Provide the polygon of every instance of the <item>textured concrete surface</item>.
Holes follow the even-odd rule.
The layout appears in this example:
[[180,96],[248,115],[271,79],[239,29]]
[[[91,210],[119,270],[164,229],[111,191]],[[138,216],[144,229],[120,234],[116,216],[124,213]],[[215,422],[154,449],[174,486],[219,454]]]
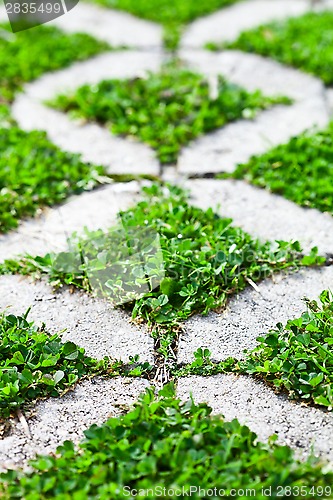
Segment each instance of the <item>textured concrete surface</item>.
[[178,354],[178,362],[183,363],[193,362],[193,353],[199,348],[207,348],[211,351],[213,360],[220,361],[230,356],[238,358],[244,357],[244,350],[253,348],[257,345],[256,337],[267,334],[279,321],[284,324],[290,319],[299,317],[307,309],[303,299],[308,298],[317,300],[321,292],[326,289],[333,289],[333,267],[327,267],[319,269],[303,269],[296,273],[287,275],[276,274],[272,279],[268,279],[258,283],[258,291],[250,287],[230,299],[225,311],[219,314],[212,312],[205,316],[194,316],[184,324],[184,333],[180,336]]
[[142,19],[139,19],[127,13],[105,8],[84,2],[80,2],[74,9],[65,15],[53,21],[49,24],[54,24],[65,31],[72,32],[85,32],[97,38],[106,41],[112,46],[126,46],[144,48],[158,48],[162,46],[162,28],[158,25]]
[[134,403],[149,384],[143,379],[126,379],[122,378],[108,379],[95,378],[90,380],[83,381],[75,390],[68,393],[62,398],[52,398],[37,404],[31,417],[27,419],[31,437],[27,436],[21,424],[13,419],[11,421],[11,432],[9,436],[0,441],[0,472],[9,468],[26,467],[29,459],[34,458],[36,454],[43,454],[54,453],[57,447],[67,439],[77,443],[83,439],[83,431],[87,429],[93,424],[99,425],[105,422],[108,418],[118,416]]
[[23,130],[44,129],[54,143],[65,150],[75,153],[81,153],[83,160],[106,166],[110,173],[122,174],[126,173],[159,175],[159,167],[153,151],[143,143],[114,136],[109,130],[94,123],[86,123],[82,120],[73,121],[69,116],[52,109],[45,105],[44,101],[50,99],[60,93],[65,93],[74,89],[85,83],[92,84],[107,78],[124,78],[144,75],[148,71],[156,71],[161,63],[161,56],[159,52],[138,52],[127,51],[107,53],[91,60],[75,64],[71,67],[42,77],[41,79],[27,85],[23,94],[19,94],[12,107],[13,116]]
[[283,395],[277,395],[263,383],[248,377],[242,376],[237,377],[233,375],[220,375],[212,377],[192,377],[180,379],[178,385],[178,394],[185,401],[191,392],[196,402],[207,402],[213,409],[215,414],[221,414],[229,421],[236,418],[243,424],[247,425],[257,434],[260,441],[265,441],[273,434],[278,434],[278,443],[290,446],[295,450],[298,457],[303,458],[309,455],[312,445],[315,456],[320,456],[323,460],[331,462],[329,466],[333,467],[333,414],[325,412],[319,409],[304,406],[290,401]]
[[[258,88],[268,95],[285,95],[295,100],[291,106],[277,106],[265,112],[259,112],[254,120],[240,120],[214,132],[198,139],[183,149],[178,162],[178,173],[188,175],[234,170],[237,163],[247,161],[251,155],[262,153],[270,147],[287,141],[294,135],[314,126],[324,127],[329,120],[330,106],[326,91],[319,80],[255,55],[231,50],[217,55],[206,50],[180,50],[180,57],[191,67],[207,75],[212,83],[213,93],[217,75],[222,74],[230,80],[252,91]],[[160,171],[154,152],[146,145],[137,141],[113,136],[106,128],[80,120],[73,121],[69,116],[47,107],[43,102],[62,92],[70,92],[84,83],[94,84],[106,78],[123,78],[142,75],[147,71],[157,71],[163,60],[163,53],[157,48],[152,50],[111,52],[43,77],[25,87],[24,93],[18,96],[13,106],[13,115],[23,129],[30,130],[37,128],[45,129],[53,141],[65,150],[82,153],[84,160],[105,165],[111,173],[140,173],[158,175]],[[262,4],[279,4],[288,5],[285,1],[269,0],[257,0],[247,3]],[[287,1],[293,10],[305,5],[303,0],[297,0],[293,3]],[[245,2],[232,6],[244,8]]]
[[333,249],[333,220],[331,216],[314,209],[303,208],[280,196],[272,194],[265,190],[249,185],[242,181],[230,180],[223,180],[200,179],[185,182],[185,186],[190,189],[192,203],[204,209],[211,207],[224,217],[229,217],[233,219],[233,224],[241,227],[246,231],[262,240],[299,240],[304,250],[308,252],[312,247],[317,246],[321,254],[331,253]]
[[93,298],[82,292],[76,292],[72,293],[67,289],[56,292],[45,282],[33,282],[28,278],[17,276],[0,276],[0,311],[21,315],[31,308],[28,318],[37,325],[46,324],[46,330],[53,333],[65,332],[61,335],[64,341],[71,341],[86,349],[86,354],[98,359],[108,356],[114,359],[120,359],[127,362],[130,356],[140,354],[140,360],[153,363],[153,341],[146,327],[135,325],[131,320],[130,315],[119,309],[115,309],[104,299]]
[[137,175],[141,174],[154,175],[159,175],[159,167],[153,151],[145,144],[113,136],[109,130],[94,123],[89,124],[79,121],[70,120],[69,116],[47,107],[38,102],[21,95],[16,100],[13,107],[13,115],[23,129],[29,131],[36,129],[46,130],[50,139],[58,146],[69,152],[81,154],[84,161],[105,166],[109,174],[132,174]]
[[182,46],[201,48],[208,42],[214,42],[231,41],[237,37],[242,31],[253,28],[261,24],[274,20],[300,15],[305,12],[310,8],[310,3],[306,0],[248,0],[236,4],[194,21],[187,29],[182,40]]
[[48,252],[56,252],[68,249],[67,240],[74,232],[81,234],[86,226],[89,230],[106,229],[117,223],[117,215],[119,211],[127,209],[139,199],[140,187],[141,183],[137,182],[120,184],[113,184],[69,198],[64,204],[53,208],[48,208],[41,212],[40,216],[33,219],[29,219],[21,223],[17,230],[0,236],[0,261],[14,257],[20,254],[43,255]]
[[216,53],[203,50],[187,50],[180,51],[181,58],[189,65],[197,71],[211,78],[220,75],[224,76],[228,81],[241,86],[252,92],[260,89],[266,96],[286,96],[296,101],[303,101],[315,96],[321,96],[324,100],[324,87],[321,81],[312,76],[290,67],[287,67],[275,61],[268,59],[256,54],[245,53],[237,50],[228,50]]
[[315,127],[324,128],[330,119],[330,110],[326,91],[322,83],[317,79],[294,69],[287,68],[277,63],[252,54],[247,54],[237,51],[226,51],[222,53],[210,53],[206,51],[195,51],[183,50],[182,55],[183,59],[192,67],[208,76],[213,86],[219,74],[224,76],[230,81],[245,88],[250,92],[259,89],[266,95],[282,95],[293,99],[293,104],[286,106],[275,106],[265,112],[259,112],[253,120],[239,120],[211,133],[197,139],[183,149],[178,161],[178,172],[185,175],[202,174],[206,172],[213,173],[223,171],[232,172],[238,163],[246,162],[252,155],[259,154],[276,145],[286,142],[292,137],[308,129]]
[[87,84],[92,85],[97,84],[101,81],[107,79],[117,79],[141,77],[145,77],[148,71],[155,72],[159,70],[162,60],[163,55],[161,51],[151,52],[152,51],[124,50],[104,53],[85,61],[74,63],[70,67],[51,73],[49,73],[30,83],[25,86],[25,94],[31,98],[37,100],[42,101],[51,99],[61,93],[70,93],[76,90],[80,86]]
[[288,107],[284,106],[278,106],[258,114],[253,120],[241,120],[227,125],[223,128],[202,137],[198,139],[183,149],[178,161],[178,170],[181,175],[202,175],[206,173],[232,172],[239,163],[243,163],[249,160],[251,156],[263,153],[267,150],[279,144],[287,142],[290,138],[314,126],[324,128],[328,122],[329,117],[321,97],[317,97]]

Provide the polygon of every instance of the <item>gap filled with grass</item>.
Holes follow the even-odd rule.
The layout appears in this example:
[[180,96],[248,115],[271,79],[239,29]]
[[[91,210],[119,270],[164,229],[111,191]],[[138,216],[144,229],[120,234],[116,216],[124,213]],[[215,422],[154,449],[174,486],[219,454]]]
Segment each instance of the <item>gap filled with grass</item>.
[[322,498],[331,498],[333,473],[323,471],[318,460],[310,458],[303,462],[295,460],[290,447],[277,445],[272,437],[266,445],[257,441],[257,435],[235,420],[227,423],[221,416],[211,416],[211,408],[204,404],[195,404],[192,400],[182,404],[176,397],[173,385],[167,385],[156,396],[153,389],[147,389],[133,409],[126,415],[110,419],[102,426],[93,425],[85,433],[86,438],[76,451],[73,442],[67,441],[57,449],[57,456],[41,456],[31,462],[33,470],[25,475],[14,470],[1,475],[0,492],[4,499],[23,498],[27,500],[40,500],[51,498],[64,500],[68,498],[105,500],[139,496],[173,498],[177,495],[183,498],[190,494],[192,498],[220,498],[224,496],[235,496],[235,491],[246,490],[253,492],[240,494],[236,498],[247,498],[247,495],[260,499],[268,498],[262,490],[272,488],[272,497],[286,490],[286,496],[299,497],[310,499],[318,494]]
[[247,355],[244,361],[239,362],[239,368],[242,373],[256,374],[278,389],[286,390],[292,398],[299,398],[305,402],[313,403],[327,407],[332,411],[333,405],[333,306],[332,295],[328,290],[321,293],[319,305],[316,301],[307,301],[308,309],[301,317],[290,321],[284,326],[280,324],[266,336],[257,338],[259,345]]
[[136,16],[159,23],[163,24],[165,30],[164,39],[166,47],[171,49],[175,49],[179,42],[182,31],[185,25],[197,18],[211,13],[233,3],[237,0],[207,0],[204,2],[200,2],[188,0],[95,0],[95,2],[107,7],[126,11]]
[[190,364],[174,371],[174,375],[181,376],[196,375],[207,376],[230,372],[253,375],[263,379],[276,389],[286,391],[290,398],[300,400],[305,403],[320,405],[332,411],[333,407],[333,300],[332,293],[326,290],[320,294],[320,302],[306,300],[307,310],[300,318],[289,320],[285,326],[280,323],[266,335],[257,338],[258,344],[252,351],[245,351],[244,359],[240,360],[229,358],[219,363],[213,363],[210,358],[212,353],[207,349],[198,349],[194,355],[195,360]]
[[311,12],[302,16],[280,21],[276,21],[242,33],[237,40],[231,43],[216,44],[212,43],[207,44],[207,48],[214,50],[225,48],[239,49],[248,52],[252,52],[275,59],[280,62],[297,68],[320,78],[327,85],[333,85],[333,74],[332,70],[333,58],[333,12],[326,11],[318,13]]
[[32,81],[46,72],[57,70],[68,66],[75,61],[82,61],[103,51],[110,50],[109,45],[104,42],[98,41],[86,34],[66,34],[54,27],[41,26],[14,34],[9,31],[10,27],[6,24],[0,24],[0,104],[12,101],[16,92],[21,89],[24,83]]
[[[2,314],[0,316],[0,417],[6,417],[26,403],[34,401],[39,398],[60,396],[65,390],[73,386],[79,380],[89,375],[106,374],[112,372],[113,368],[111,361],[106,359],[98,361],[85,355],[85,350],[72,342],[62,342],[58,334],[50,335],[45,330],[45,324],[39,329],[25,317]],[[117,367],[115,362],[114,368],[116,372]]]
[[[83,237],[74,236],[69,241],[69,251],[56,254],[48,254],[43,257],[24,257],[19,261],[5,261],[0,268],[0,273],[19,272],[25,274],[47,275],[54,286],[70,285],[100,294],[132,310],[134,317],[140,316],[151,324],[170,325],[186,319],[193,314],[200,312],[207,313],[210,309],[224,306],[231,295],[245,288],[250,280],[257,282],[272,274],[302,265],[319,264],[326,260],[317,256],[315,248],[310,256],[302,256],[299,242],[260,242],[241,229],[232,225],[232,220],[219,217],[212,209],[204,210],[190,205],[187,193],[175,186],[161,187],[156,184],[143,189],[144,199],[132,208],[120,214],[121,227],[114,227],[107,231],[87,231]],[[161,254],[152,250],[151,235],[158,237]],[[134,285],[135,293],[135,299],[131,293]],[[144,235],[147,229],[150,239]],[[129,235],[127,242],[124,233]]]
[[46,133],[37,131],[27,133],[16,127],[0,128],[0,234],[18,226],[19,220],[24,217],[34,215],[39,207],[48,206],[61,202],[71,193],[78,193],[87,189],[91,189],[98,183],[100,176],[104,174],[104,168],[83,163],[78,155],[63,152],[47,140]]
[[146,143],[154,149],[161,164],[175,164],[182,147],[201,135],[224,126],[228,123],[243,117],[252,118],[258,111],[278,103],[287,104],[291,101],[285,97],[264,97],[260,91],[250,93],[240,87],[229,83],[220,77],[218,83],[218,94],[216,98],[211,98],[209,83],[204,77],[184,68],[178,64],[172,63],[167,65],[157,74],[149,73],[147,78],[105,80],[96,85],[84,85],[72,94],[59,96],[50,104],[77,117],[100,123],[110,128],[111,132],[117,135],[135,137]]
[[261,155],[252,157],[248,163],[239,165],[231,175],[223,175],[222,177],[232,177],[238,179],[244,179],[250,183],[283,196],[302,206],[316,209],[333,214],[333,122],[325,130],[317,132],[307,132],[291,139],[287,144],[280,145]]

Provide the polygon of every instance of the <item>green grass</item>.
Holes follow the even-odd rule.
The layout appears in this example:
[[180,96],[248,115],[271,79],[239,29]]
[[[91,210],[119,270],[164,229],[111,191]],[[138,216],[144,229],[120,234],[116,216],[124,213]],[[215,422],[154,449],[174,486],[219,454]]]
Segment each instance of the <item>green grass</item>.
[[98,3],[109,8],[114,8],[127,11],[139,17],[163,24],[165,29],[165,43],[168,48],[175,49],[178,45],[181,33],[184,25],[199,17],[209,14],[233,3],[237,0],[207,0],[204,2],[200,2],[188,0],[94,0]]
[[38,398],[49,396],[57,397],[79,380],[86,376],[101,373],[105,374],[112,371],[111,361],[106,360],[98,361],[85,355],[85,350],[70,342],[62,342],[58,334],[50,335],[45,330],[45,325],[39,328],[28,322],[26,316],[22,317],[2,314],[0,316],[0,417],[6,417],[26,403],[34,401]]
[[15,125],[15,122],[11,115],[11,112],[10,107],[8,103],[1,103],[0,101],[0,127],[3,128],[9,127]]
[[214,44],[208,44],[208,48],[215,50],[225,47],[243,50],[249,52],[254,52],[275,59],[280,62],[300,69],[321,78],[326,85],[333,85],[333,74],[332,70],[333,58],[333,12],[328,11],[319,13],[308,13],[300,17],[270,23],[242,33],[237,40],[231,43],[218,45]]
[[[71,285],[90,291],[92,282],[95,290],[111,300],[123,298],[128,300],[127,307],[133,310],[133,317],[140,316],[150,323],[169,326],[186,319],[194,313],[202,312],[207,313],[210,309],[224,306],[229,296],[245,288],[250,280],[256,282],[274,273],[303,265],[312,265],[323,261],[314,251],[311,256],[302,258],[299,242],[259,242],[241,229],[232,225],[232,220],[219,217],[212,209],[204,210],[190,205],[186,193],[177,187],[162,188],[156,185],[144,189],[145,199],[129,210],[120,214],[122,229],[116,227],[106,231],[87,232],[85,236],[79,238],[75,236],[69,241],[69,251],[56,254],[49,254],[44,257],[24,257],[20,262],[6,261],[0,268],[0,273],[17,272],[46,274],[54,286]],[[150,240],[145,235],[145,227],[150,235],[159,234],[165,270],[165,275],[161,282],[161,262],[151,248]],[[135,247],[130,262],[127,255],[131,252],[131,242],[139,239],[139,245]],[[142,296],[133,299],[131,292],[133,283]],[[145,269],[142,268],[141,253],[146,255]],[[128,236],[128,248],[125,244],[124,229]]]
[[306,300],[307,310],[301,317],[291,320],[284,326],[280,323],[267,334],[259,337],[257,346],[252,351],[245,351],[244,359],[240,360],[230,358],[219,363],[213,363],[210,358],[211,354],[208,349],[200,349],[194,354],[195,360],[191,364],[174,370],[174,375],[179,376],[195,375],[210,376],[219,373],[232,372],[257,376],[263,379],[277,390],[287,392],[290,398],[299,400],[305,403],[323,406],[329,410],[333,410],[333,302],[332,293],[326,290],[321,293],[319,302]]
[[265,97],[258,91],[251,93],[220,78],[218,88],[218,97],[211,99],[209,86],[204,77],[173,63],[164,67],[159,74],[150,73],[146,79],[141,78],[122,80],[107,80],[95,85],[84,85],[72,94],[60,96],[49,104],[90,121],[96,121],[109,127],[112,133],[122,136],[133,136],[146,143],[154,149],[160,162],[164,164],[175,164],[182,147],[201,135],[221,127],[230,122],[243,117],[249,118],[254,116],[258,110],[263,109],[277,103],[291,103],[286,97]]
[[45,133],[36,131],[27,133],[15,127],[0,128],[0,233],[4,233],[17,226],[20,220],[24,217],[34,215],[39,207],[48,206],[61,202],[71,193],[78,193],[86,189],[91,189],[97,184],[99,177],[104,173],[104,169],[81,162],[79,156],[63,152],[47,140]]
[[245,361],[239,363],[240,371],[262,377],[269,383],[280,390],[286,390],[292,398],[299,398],[306,402],[322,405],[332,410],[333,406],[333,309],[332,294],[325,290],[320,297],[320,305],[315,301],[308,302],[308,310],[299,318],[288,321],[285,327],[280,324],[266,336],[257,338],[259,345],[252,351],[246,355]]
[[231,176],[237,179],[245,179],[250,183],[283,196],[302,206],[316,209],[333,214],[333,122],[323,131],[315,132],[307,132],[291,139],[289,143],[278,146],[260,156],[254,156],[245,164],[238,165],[234,172]]
[[46,72],[57,70],[69,66],[72,62],[86,59],[110,48],[106,43],[98,41],[86,34],[66,34],[54,27],[40,26],[33,29],[12,34],[8,24],[0,24],[0,104],[12,101],[16,92],[21,89],[24,83],[32,81]]
[[[66,441],[58,450],[57,455],[39,457],[32,462],[33,470],[24,475],[20,472],[11,471],[1,476],[0,493],[5,500],[20,498],[27,500],[43,500],[49,498],[60,500],[75,499],[81,500],[94,499],[102,500],[132,498],[131,490],[137,490],[136,494],[154,488],[144,497],[176,498],[172,490],[180,491],[183,499],[189,492],[191,487],[200,487],[204,490],[217,490],[216,494],[200,494],[192,490],[191,498],[220,498],[224,496],[235,496],[235,490],[253,490],[252,497],[258,499],[268,498],[262,490],[272,488],[272,499],[280,492],[283,498],[331,498],[333,478],[332,472],[325,472],[313,457],[303,462],[295,460],[291,449],[286,446],[277,446],[272,438],[267,445],[256,441],[256,435],[236,420],[225,422],[223,417],[211,416],[211,408],[204,404],[197,405],[192,401],[182,404],[176,399],[173,387],[168,385],[156,397],[152,389],[147,390],[133,410],[124,416],[112,418],[100,427],[94,425],[84,433],[86,437],[77,451],[72,442]],[[248,498],[244,495],[236,498]]]

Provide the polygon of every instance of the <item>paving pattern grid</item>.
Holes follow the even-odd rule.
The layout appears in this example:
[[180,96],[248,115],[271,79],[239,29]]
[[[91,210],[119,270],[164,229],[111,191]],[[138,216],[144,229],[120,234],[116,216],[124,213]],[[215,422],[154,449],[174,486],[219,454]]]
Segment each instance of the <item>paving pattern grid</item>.
[[[223,215],[234,217],[235,223],[260,238],[279,239],[299,239],[306,250],[316,244],[323,253],[333,252],[333,218],[314,210],[305,210],[284,199],[249,186],[241,181],[203,180],[188,180],[189,175],[233,170],[236,164],[313,126],[324,127],[330,119],[331,94],[318,79],[258,56],[232,51],[214,54],[201,49],[206,41],[232,40],[243,30],[271,20],[300,15],[311,8],[308,0],[246,0],[192,23],[185,32],[181,44],[180,55],[186,63],[209,77],[213,83],[219,73],[250,90],[258,88],[268,95],[283,94],[293,98],[292,106],[279,106],[259,114],[255,120],[241,120],[195,141],[182,151],[177,168],[161,171],[153,153],[146,145],[115,137],[98,125],[73,122],[65,115],[47,107],[43,101],[85,83],[94,83],[104,78],[140,76],[148,70],[157,71],[164,59],[161,27],[126,14],[80,2],[71,12],[53,23],[68,32],[87,32],[116,46],[127,45],[131,50],[108,53],[58,72],[46,75],[25,87],[12,106],[13,116],[24,130],[45,129],[54,143],[66,150],[81,153],[85,160],[105,165],[111,173],[159,174],[190,189],[193,203],[204,208],[211,206]],[[34,283],[29,278],[13,277],[0,278],[0,309],[19,313],[31,306],[31,319],[45,323],[52,332],[68,329],[64,336],[86,348],[87,352],[101,358],[106,354],[127,361],[130,355],[139,353],[142,360],[153,361],[153,343],[145,327],[132,324],[129,317],[98,299],[62,291],[56,293],[45,283]],[[333,288],[333,269],[328,267],[320,270],[306,270],[290,276],[281,276],[261,284],[258,291],[249,289],[231,300],[226,311],[219,315],[211,313],[206,318],[195,316],[186,323],[178,345],[179,362],[189,362],[197,347],[210,347],[213,359],[221,360],[230,355],[241,356],[243,349],[252,347],[258,334],[263,333],[280,321],[299,315],[304,308],[302,297],[315,298],[325,288]],[[223,376],[192,378],[178,380],[179,395],[184,399],[192,392],[196,400],[208,401],[214,411],[248,424],[263,441],[275,432],[280,442],[288,444],[305,457],[313,446],[316,453],[333,463],[333,414],[293,403],[250,377]],[[142,379],[119,379],[85,381],[61,399],[44,401],[38,404],[29,419],[31,438],[27,437],[19,422],[11,421],[11,434],[0,441],[0,468],[24,466],[34,454],[51,452],[65,439],[80,440],[84,428],[118,414],[120,407],[133,403],[149,382]],[[23,222],[18,229],[0,239],[0,260],[13,257],[23,251],[35,254],[64,249],[67,235],[86,226],[92,229],[114,224],[119,209],[125,209],[139,199],[142,181],[125,184],[115,184],[69,199],[63,206],[47,210],[38,218]],[[325,1],[319,7],[333,8],[331,1]],[[0,21],[6,18],[0,7]]]

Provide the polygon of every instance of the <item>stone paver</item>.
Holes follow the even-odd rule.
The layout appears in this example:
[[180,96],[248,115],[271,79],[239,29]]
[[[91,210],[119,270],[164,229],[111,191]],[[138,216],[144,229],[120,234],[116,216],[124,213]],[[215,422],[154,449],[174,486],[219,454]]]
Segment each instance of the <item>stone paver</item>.
[[59,93],[74,89],[85,83],[93,84],[107,78],[124,78],[144,75],[146,71],[156,71],[161,63],[161,53],[124,51],[107,53],[91,60],[75,64],[71,67],[44,77],[26,86],[25,93],[18,96],[12,107],[12,115],[24,130],[44,129],[54,143],[65,150],[76,153],[81,153],[83,160],[106,166],[110,173],[119,174],[125,173],[159,175],[159,167],[153,151],[143,143],[127,140],[114,136],[107,129],[96,124],[86,124],[82,121],[73,121],[65,114],[52,109],[44,104],[44,100],[53,98]]
[[306,308],[303,298],[318,299],[319,294],[326,289],[331,289],[333,281],[333,269],[331,266],[319,269],[304,269],[296,273],[284,276],[280,274],[258,283],[258,291],[250,287],[231,299],[223,313],[217,314],[212,312],[205,316],[195,316],[186,322],[183,328],[185,332],[180,336],[178,352],[178,362],[187,363],[194,361],[193,353],[199,348],[207,348],[211,351],[213,360],[220,361],[230,356],[240,358],[244,357],[244,350],[253,348],[257,345],[256,338],[267,333],[279,322],[284,324],[290,319],[300,317]]
[[280,196],[272,194],[267,191],[236,180],[223,180],[200,179],[187,181],[186,185],[190,190],[194,204],[204,209],[212,207],[222,216],[233,218],[233,224],[241,227],[252,235],[264,240],[299,240],[304,250],[308,252],[312,247],[317,246],[321,254],[331,253],[333,248],[333,220],[331,216],[314,209],[303,208]]
[[285,66],[277,62],[256,54],[245,53],[237,50],[228,50],[216,53],[203,50],[181,50],[180,53],[182,60],[199,72],[211,78],[220,75],[224,76],[228,81],[241,86],[252,92],[260,89],[265,95],[272,96],[281,95],[286,96],[298,102],[304,101],[316,96],[324,97],[325,92],[323,83],[315,77],[299,71],[293,68]]
[[227,125],[223,128],[199,138],[183,149],[178,162],[178,173],[186,175],[190,175],[225,171],[232,172],[238,163],[246,162],[252,155],[259,154],[276,145],[287,142],[290,138],[312,127],[324,128],[329,121],[330,113],[328,108],[326,90],[321,82],[315,78],[256,55],[243,53],[238,51],[226,51],[220,54],[210,53],[206,51],[181,51],[183,59],[192,67],[206,75],[213,81],[221,74],[234,83],[242,86],[251,92],[259,88],[266,95],[283,95],[293,99],[293,104],[286,106],[276,106],[269,110],[260,113],[252,120],[241,120]]
[[315,455],[320,456],[324,459],[333,462],[333,414],[312,407],[308,407],[290,401],[283,395],[277,395],[263,383],[248,377],[242,376],[237,377],[233,375],[219,375],[211,378],[193,377],[180,379],[178,383],[178,393],[181,398],[186,400],[191,392],[196,402],[206,402],[212,407],[215,414],[223,414],[228,421],[236,418],[243,424],[248,425],[258,436],[259,440],[266,441],[272,434],[278,434],[278,443],[290,446],[296,450],[298,456],[306,457],[313,446]]
[[233,5],[196,21],[191,24],[187,29],[182,40],[182,46],[201,48],[208,42],[214,42],[231,41],[237,37],[242,31],[253,28],[259,25],[273,20],[286,18],[292,16],[297,16],[307,11],[310,7],[310,3],[306,0],[247,0]]
[[137,18],[127,13],[104,8],[84,2],[80,2],[75,8],[67,14],[51,22],[51,23],[68,32],[84,32],[103,40],[114,46],[124,46],[144,48],[162,48],[162,29],[160,26],[148,21]]
[[107,52],[85,61],[74,63],[70,67],[51,73],[49,73],[30,83],[25,86],[25,93],[28,97],[42,102],[53,98],[61,93],[69,93],[74,91],[80,86],[87,84],[91,85],[96,84],[105,79],[121,79],[139,77],[144,77],[149,71],[154,72],[158,71],[162,62],[163,55],[161,51],[151,52],[152,51],[127,50],[121,51]]
[[232,123],[217,131],[198,139],[183,150],[180,155],[178,162],[178,173],[189,176],[207,173],[232,172],[239,163],[243,163],[249,160],[251,156],[263,153],[267,150],[279,144],[287,142],[290,138],[316,125],[320,128],[324,128],[328,121],[329,117],[322,99],[319,97],[288,107],[277,106],[270,110],[262,112],[253,120],[243,120]]
[[106,356],[127,362],[131,356],[140,355],[140,361],[147,361],[153,364],[153,340],[149,333],[147,328],[133,324],[130,315],[121,310],[113,308],[106,300],[93,298],[82,292],[71,293],[68,289],[54,292],[50,286],[44,282],[33,283],[30,279],[17,276],[1,276],[0,281],[0,312],[5,310],[9,313],[21,315],[31,307],[28,318],[38,324],[45,323],[48,332],[55,333],[66,330],[62,335],[63,341],[71,341],[86,349],[87,355],[100,359]]
[[0,261],[14,257],[20,254],[43,255],[49,252],[58,252],[68,249],[67,239],[73,232],[82,233],[86,226],[89,230],[106,229],[117,223],[117,213],[130,207],[139,197],[141,182],[132,182],[122,184],[114,184],[100,188],[90,192],[86,192],[80,195],[73,196],[62,205],[44,210],[39,217],[21,223],[18,229],[0,237]]
[[144,144],[114,136],[107,129],[95,124],[85,124],[79,121],[74,122],[66,115],[43,105],[23,95],[18,97],[13,107],[13,115],[23,129],[29,131],[36,129],[46,130],[50,139],[57,145],[66,151],[82,154],[82,160],[105,166],[110,174],[146,174],[155,176],[159,174],[159,166],[153,151]]
[[126,379],[122,378],[106,379],[97,378],[81,382],[74,391],[70,391],[63,398],[51,399],[38,403],[34,411],[34,415],[28,420],[31,438],[27,436],[21,424],[11,420],[12,431],[9,436],[0,441],[0,471],[19,466],[27,466],[27,461],[37,454],[55,453],[57,447],[67,439],[77,443],[84,437],[83,432],[93,424],[101,424],[111,417],[119,416],[128,406],[133,404],[149,384],[146,380],[138,379]]

